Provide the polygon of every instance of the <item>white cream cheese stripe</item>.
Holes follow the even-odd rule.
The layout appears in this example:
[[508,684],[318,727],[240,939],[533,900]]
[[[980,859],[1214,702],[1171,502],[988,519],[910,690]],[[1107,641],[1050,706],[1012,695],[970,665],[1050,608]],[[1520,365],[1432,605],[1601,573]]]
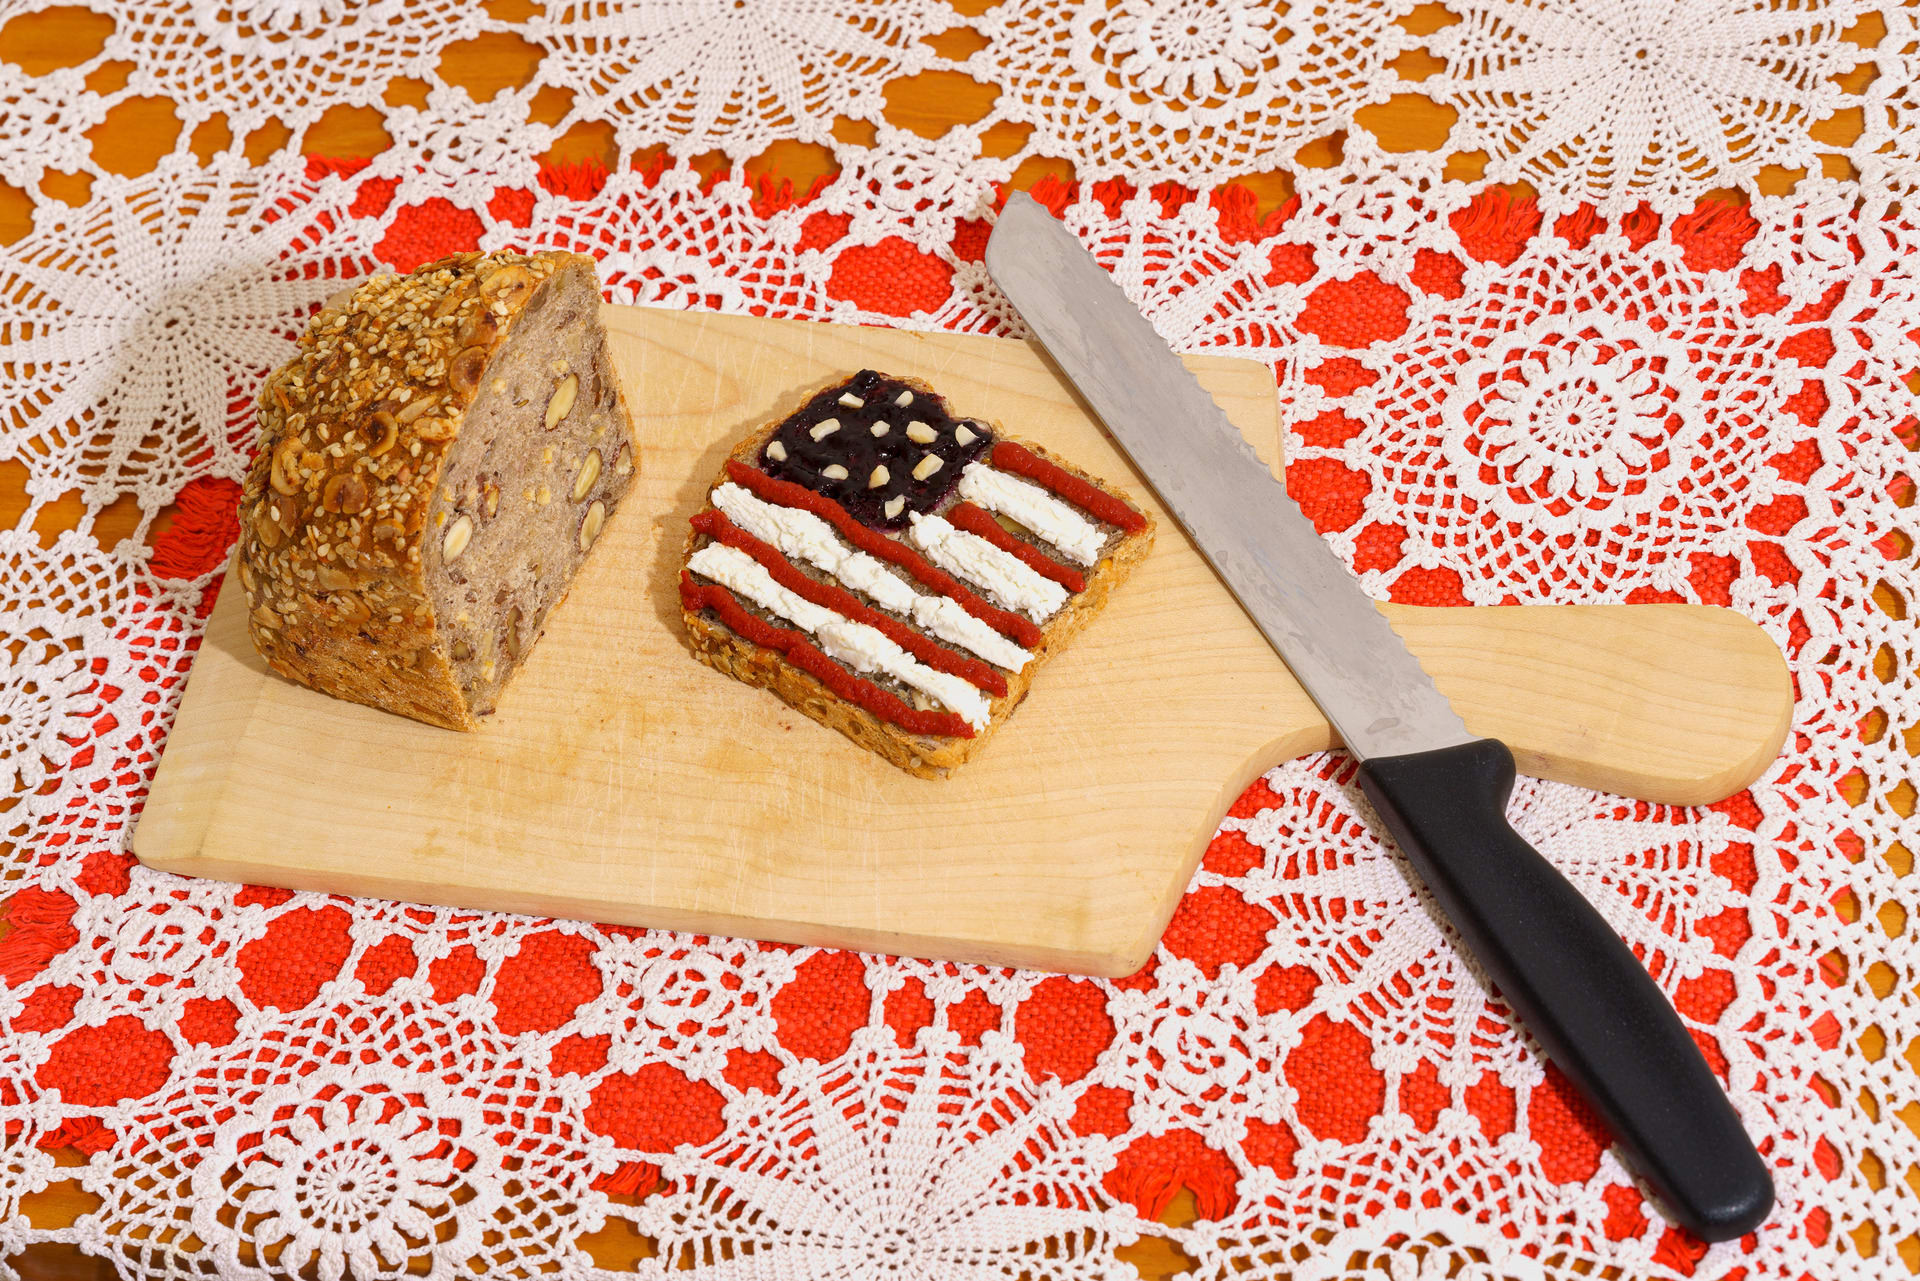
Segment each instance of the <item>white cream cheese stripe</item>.
[[975,462],[964,468],[958,487],[959,496],[987,510],[1011,518],[1082,566],[1095,564],[1107,539],[1105,533],[1071,506],[1036,484]]
[[895,613],[909,618],[920,628],[1007,670],[1020,671],[1033,655],[948,598],[918,594],[900,578],[887,570],[877,557],[845,545],[827,521],[813,513],[768,502],[729,481],[714,489],[710,501],[742,530],[778,548],[786,557],[808,563]]
[[938,566],[978,586],[1000,607],[1020,611],[1037,622],[1043,622],[1063,607],[1069,595],[1066,589],[981,537],[958,529],[942,517],[914,514],[907,538]]
[[985,730],[991,717],[988,697],[964,678],[937,671],[919,662],[882,632],[808,601],[776,582],[767,570],[744,551],[717,543],[708,543],[688,559],[689,570],[742,595],[761,608],[785,618],[813,636],[827,655],[861,673],[880,672],[932,697],[957,714],[976,730]]
[[729,481],[716,488],[710,496],[715,507],[746,532],[778,548],[789,559],[805,562],[832,576],[851,589],[863,593],[884,608],[903,615],[911,613],[917,593],[870,554],[846,547],[827,521],[811,512],[770,503]]
[[1015,672],[1020,671],[1032,658],[1031,652],[1019,646],[970,613],[955,600],[944,596],[922,595],[915,598],[912,614],[913,622],[924,631],[964,648],[990,663]]

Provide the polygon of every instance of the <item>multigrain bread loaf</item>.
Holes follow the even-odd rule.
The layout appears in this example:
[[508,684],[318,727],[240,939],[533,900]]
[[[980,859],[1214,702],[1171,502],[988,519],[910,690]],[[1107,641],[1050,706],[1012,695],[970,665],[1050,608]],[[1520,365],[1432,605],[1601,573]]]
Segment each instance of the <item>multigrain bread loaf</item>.
[[324,692],[448,728],[472,730],[492,709],[631,483],[638,447],[598,316],[600,298],[594,262],[582,255],[545,253],[452,256],[403,276],[376,276],[314,317],[296,358],[270,376],[260,396],[261,447],[242,494],[238,567],[254,642],[275,671]]
[[683,616],[697,658],[736,679],[772,691],[792,707],[916,776],[939,779],[977,754],[1026,696],[1039,669],[1081,630],[1152,547],[1154,520],[1108,483],[982,420],[956,418],[926,382],[865,370],[813,392],[799,411],[764,425],[735,448],[692,523],[681,580]]

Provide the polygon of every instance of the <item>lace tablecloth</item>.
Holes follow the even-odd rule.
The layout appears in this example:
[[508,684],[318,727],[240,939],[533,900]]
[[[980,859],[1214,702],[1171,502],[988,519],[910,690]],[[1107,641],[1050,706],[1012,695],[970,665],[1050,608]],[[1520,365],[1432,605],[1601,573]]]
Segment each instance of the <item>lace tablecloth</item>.
[[[96,56],[49,71],[0,62],[0,179],[32,202],[33,230],[0,252],[0,461],[25,477],[27,514],[0,538],[0,776],[11,931],[0,939],[0,1258],[37,1239],[72,1242],[135,1277],[585,1275],[583,1237],[624,1219],[658,1248],[640,1267],[736,1277],[1116,1277],[1142,1237],[1165,1237],[1201,1276],[1888,1278],[1918,1259],[1914,799],[1914,377],[1920,358],[1916,11],[1822,0],[1453,0],[1451,16],[1396,0],[1013,0],[971,15],[938,0],[481,5],[330,0],[94,0],[115,26]],[[1039,187],[1176,344],[1270,361],[1288,429],[1289,487],[1373,593],[1423,603],[1684,601],[1733,606],[1765,626],[1791,658],[1799,699],[1787,753],[1752,790],[1708,809],[1668,809],[1557,785],[1522,783],[1510,815],[1631,940],[1688,1020],[1775,1172],[1781,1204],[1757,1235],[1709,1249],[1668,1226],[1462,959],[1377,835],[1340,755],[1278,768],[1234,806],[1148,969],[1112,983],[185,881],[134,866],[125,846],[224,564],[258,383],[320,300],[347,279],[468,246],[568,245],[597,255],[613,299],[865,323],[1019,332],[979,263],[1003,184],[1035,157],[1069,160],[1079,181]],[[119,177],[95,163],[88,132],[134,97],[172,100],[181,141],[151,173]],[[955,73],[998,90],[984,116],[930,140],[887,120],[890,83]],[[449,48],[509,35],[542,55],[531,81],[480,100],[440,75]],[[77,1177],[102,1204],[67,1228],[34,1227],[19,1210],[69,1146],[91,1155]],[[1387,154],[1368,113],[1409,93],[1457,113],[1435,152]],[[304,156],[309,130],[334,108],[375,108],[393,144],[369,162]],[[777,190],[738,167],[777,141],[830,147],[843,172],[815,192]],[[556,140],[584,127],[611,130],[615,169],[542,167]],[[1234,178],[1279,171],[1299,196],[1267,217]],[[94,521],[131,499],[138,536],[104,546]],[[35,521],[77,490],[80,526],[43,538]],[[1184,1184],[1202,1218],[1175,1228],[1154,1219]],[[1787,196],[1759,194],[1783,170],[1810,171]],[[1331,168],[1295,158],[1337,132]],[[692,160],[719,152],[735,167],[710,180]],[[1538,201],[1484,188],[1525,180]]]

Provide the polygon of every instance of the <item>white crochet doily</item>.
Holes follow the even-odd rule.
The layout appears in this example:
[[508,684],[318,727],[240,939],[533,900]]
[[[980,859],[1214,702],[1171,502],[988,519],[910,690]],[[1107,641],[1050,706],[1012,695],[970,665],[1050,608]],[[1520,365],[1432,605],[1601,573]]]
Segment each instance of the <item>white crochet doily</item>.
[[[1454,0],[1447,26],[1406,0],[1015,0],[968,15],[938,0],[553,0],[523,18],[442,0],[94,0],[115,26],[97,56],[65,69],[0,64],[0,179],[32,201],[32,232],[0,249],[0,462],[26,478],[27,512],[0,540],[0,800],[15,935],[0,939],[0,1261],[29,1241],[73,1242],[133,1277],[588,1275],[584,1239],[624,1220],[656,1247],[640,1268],[730,1277],[1116,1277],[1142,1238],[1164,1237],[1207,1279],[1289,1272],[1298,1278],[1894,1277],[1919,1233],[1914,916],[1915,566],[1913,373],[1920,368],[1920,227],[1905,200],[1920,169],[1915,9],[1821,0]],[[1111,983],[253,890],[126,869],[122,856],[214,582],[154,564],[151,524],[190,485],[241,475],[252,444],[251,394],[322,297],[456,224],[488,247],[557,244],[598,255],[614,299],[869,323],[1020,332],[977,259],[997,187],[1035,156],[1069,160],[1081,182],[1063,212],[1175,345],[1267,360],[1276,370],[1293,485],[1374,594],[1483,603],[1666,599],[1730,605],[1764,625],[1790,656],[1799,695],[1788,751],[1746,798],[1685,811],[1523,780],[1513,822],[1592,897],[1696,1018],[1777,1178],[1781,1207],[1755,1238],[1698,1251],[1646,1210],[1611,1152],[1570,1153],[1560,1096],[1377,838],[1338,757],[1279,768],[1235,811],[1147,974]],[[150,173],[122,177],[97,164],[86,132],[133,96],[172,100],[181,141]],[[891,81],[958,72],[998,90],[984,116],[931,140],[887,120]],[[482,101],[440,74],[447,49],[505,32],[544,53],[532,80]],[[843,172],[807,203],[768,200],[737,165],[783,140],[830,147]],[[1489,251],[1488,206],[1444,167],[1469,154],[1539,191],[1539,230]],[[335,106],[377,109],[394,144],[362,168],[308,164],[299,153],[316,121]],[[1410,93],[1454,109],[1451,133],[1433,153],[1388,154],[1365,125],[1371,109]],[[545,188],[537,157],[581,123],[610,125],[623,161],[605,182]],[[68,1228],[31,1225],[20,1202],[65,1174],[42,1147],[76,1139],[93,1155],[76,1177],[102,1204]],[[1173,1229],[1139,1214],[1146,1154],[1206,1185],[1200,1222]],[[1278,169],[1301,193],[1278,225],[1253,229],[1222,184]],[[1729,186],[1752,196],[1740,238],[1706,241],[1697,198]],[[1062,1010],[1109,1036],[1052,1046],[1037,1012]],[[77,493],[85,515],[69,533],[36,532],[47,505]],[[136,533],[104,547],[94,521],[131,499]],[[885,263],[912,266],[917,302],[890,307]],[[188,140],[217,116],[234,144],[203,161]],[[1789,196],[1758,194],[1769,167],[1811,172]],[[1299,148],[1339,134],[1333,169],[1297,163]],[[290,135],[254,165],[244,144],[274,121]],[[427,85],[424,108],[389,103],[397,78]],[[76,206],[52,194],[56,172],[91,179]],[[717,151],[737,166],[710,184],[689,162]],[[664,144],[663,172],[627,163]],[[1166,179],[1218,198],[1149,192]],[[45,6],[0,0],[0,20]]]

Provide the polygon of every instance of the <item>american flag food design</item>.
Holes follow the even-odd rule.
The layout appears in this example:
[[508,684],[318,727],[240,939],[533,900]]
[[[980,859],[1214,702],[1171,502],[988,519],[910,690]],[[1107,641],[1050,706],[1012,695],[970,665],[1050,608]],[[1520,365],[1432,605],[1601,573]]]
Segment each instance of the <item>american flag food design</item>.
[[976,753],[1025,696],[1039,667],[1088,621],[1152,545],[1153,519],[1113,487],[979,419],[955,417],[939,395],[921,381],[865,370],[813,392],[799,410],[753,434],[734,451],[691,524],[680,585],[684,615],[697,658],[748,683],[770,689],[792,706],[918,776],[940,778]]

